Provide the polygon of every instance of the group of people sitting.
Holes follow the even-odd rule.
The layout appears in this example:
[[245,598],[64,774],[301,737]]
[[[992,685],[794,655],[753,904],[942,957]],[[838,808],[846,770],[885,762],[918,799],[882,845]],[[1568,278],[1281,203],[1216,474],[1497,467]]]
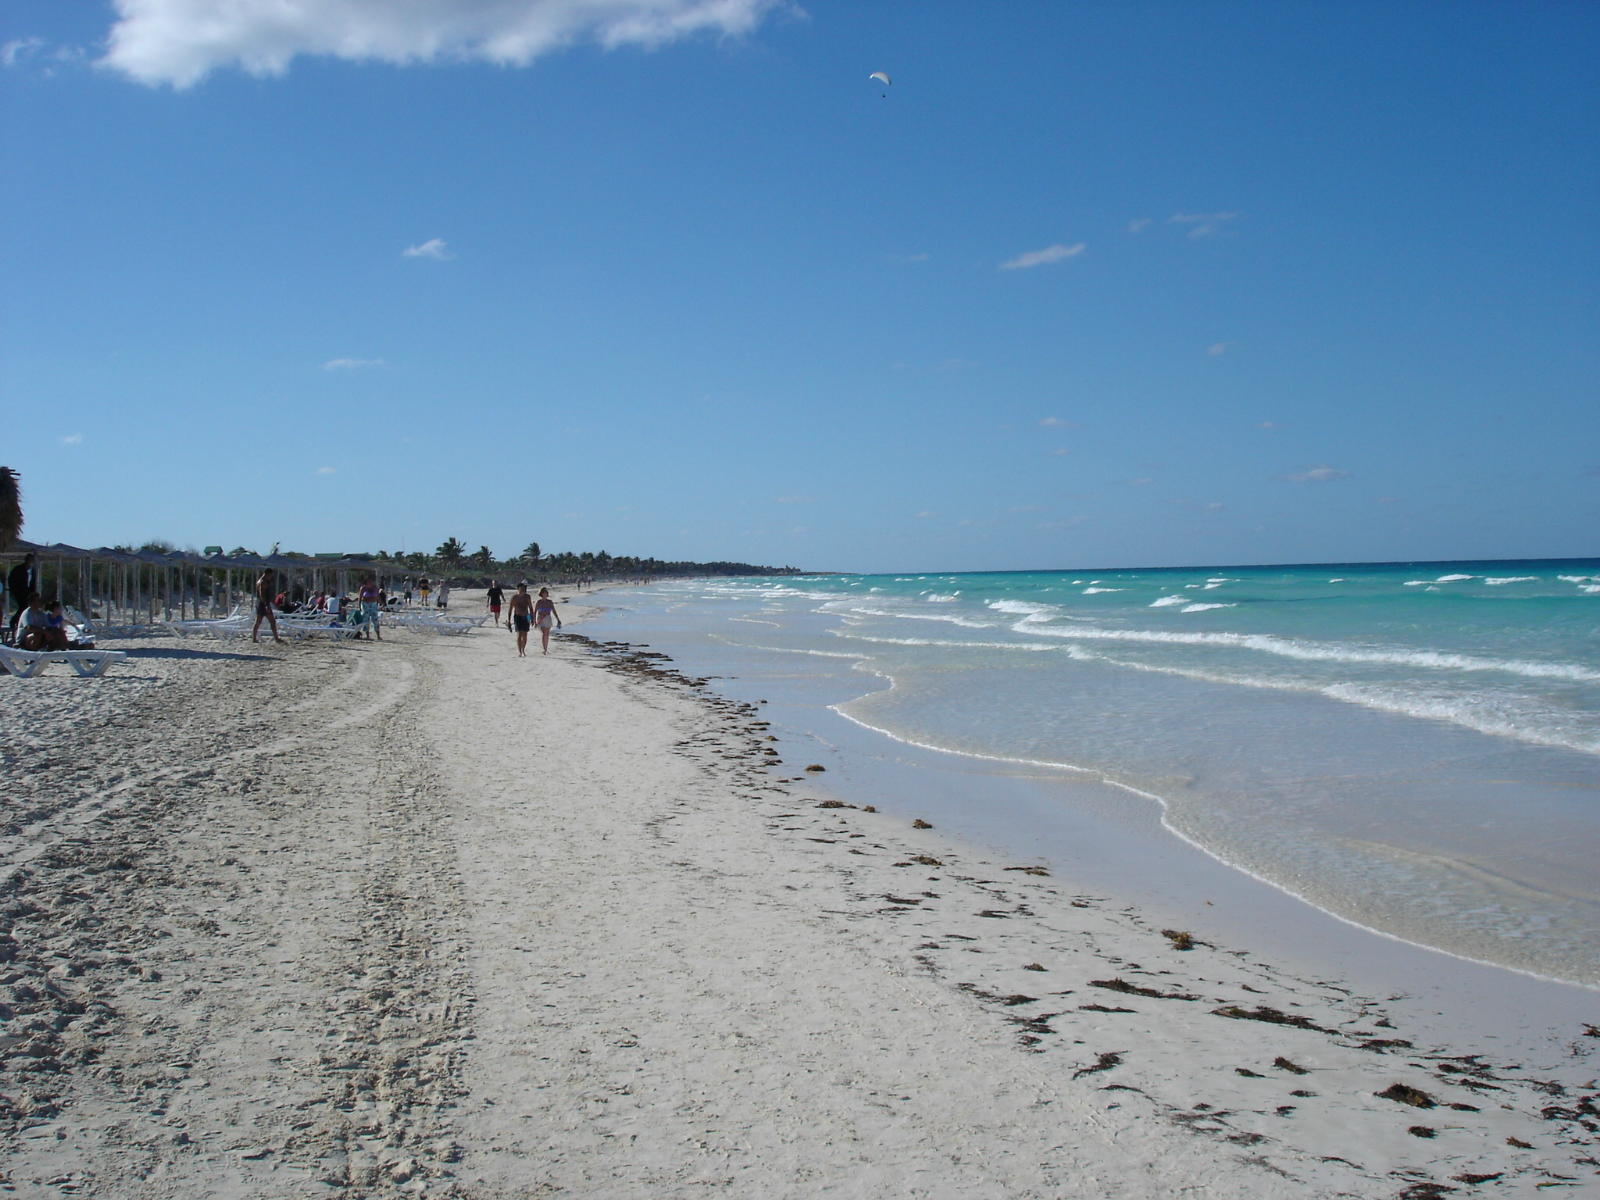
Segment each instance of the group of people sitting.
[[33,651],[60,650],[87,648],[93,644],[74,639],[61,602],[57,598],[47,602],[37,591],[28,594],[26,606],[17,615],[12,628],[13,641],[16,648]]

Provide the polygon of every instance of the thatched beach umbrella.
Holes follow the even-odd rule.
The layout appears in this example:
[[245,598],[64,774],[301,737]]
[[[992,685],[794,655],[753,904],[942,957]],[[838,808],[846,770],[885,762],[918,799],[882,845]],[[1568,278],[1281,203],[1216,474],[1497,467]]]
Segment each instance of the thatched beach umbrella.
[[18,473],[9,467],[0,467],[0,550],[8,549],[19,536],[24,522]]

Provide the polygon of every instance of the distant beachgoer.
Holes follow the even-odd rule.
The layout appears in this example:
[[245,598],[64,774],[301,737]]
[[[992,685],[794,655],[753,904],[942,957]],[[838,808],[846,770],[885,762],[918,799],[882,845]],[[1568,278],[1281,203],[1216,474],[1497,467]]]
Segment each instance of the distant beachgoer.
[[9,618],[8,627],[15,633],[22,614],[29,606],[29,598],[36,589],[37,583],[35,565],[36,557],[33,552],[28,552],[21,561],[12,568],[7,577],[7,587],[14,610]]
[[528,594],[526,582],[518,582],[517,590],[510,599],[510,612],[506,627],[515,631],[518,656],[526,656],[526,648],[527,638],[533,622],[533,598]]
[[252,630],[252,642],[258,641],[259,627],[264,617],[269,623],[274,640],[281,643],[283,639],[279,636],[274,600],[275,572],[269,568],[257,579],[255,590],[257,599],[255,620]]
[[503,599],[503,591],[497,582],[492,582],[487,594],[487,603],[493,622],[498,625]]
[[417,588],[422,606],[425,608],[428,602],[431,588],[428,579],[424,577],[418,580]]
[[437,607],[444,610],[448,610],[449,595],[451,588],[449,581],[441,581],[438,592]]
[[371,631],[364,636],[370,637],[376,634],[377,640],[382,640],[379,624],[379,612],[382,593],[375,576],[369,575],[361,585],[359,594],[362,610],[362,621]]
[[547,654],[552,623],[559,628],[562,624],[556,613],[555,605],[549,596],[548,588],[542,587],[539,591],[539,597],[534,606],[534,623],[541,631],[542,653]]
[[409,579],[404,582],[403,590],[404,604],[408,607],[411,605],[413,597],[413,585]]

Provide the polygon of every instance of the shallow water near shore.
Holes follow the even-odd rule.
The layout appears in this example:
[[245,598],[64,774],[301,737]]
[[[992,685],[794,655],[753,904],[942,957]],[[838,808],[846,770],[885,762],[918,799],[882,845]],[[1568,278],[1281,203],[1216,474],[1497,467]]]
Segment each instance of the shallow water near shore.
[[1357,925],[1477,962],[1592,987],[1600,983],[1600,883],[1592,855],[1600,840],[1600,560],[1468,563],[680,581],[606,594],[612,609],[593,626],[596,635],[651,643],[727,691],[768,699],[819,750],[849,744],[831,784],[916,789],[943,796],[940,817],[977,841],[1078,853],[1081,868],[1117,861],[1122,884],[1141,854],[1084,852],[1097,839],[1149,841],[1157,823],[1217,860]]

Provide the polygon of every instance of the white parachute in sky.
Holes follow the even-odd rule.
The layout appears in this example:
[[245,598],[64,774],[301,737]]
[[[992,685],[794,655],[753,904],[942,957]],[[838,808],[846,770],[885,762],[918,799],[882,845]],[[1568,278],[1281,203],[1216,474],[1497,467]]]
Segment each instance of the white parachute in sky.
[[892,81],[885,72],[879,71],[869,75],[869,79],[881,81],[885,87],[891,86]]

